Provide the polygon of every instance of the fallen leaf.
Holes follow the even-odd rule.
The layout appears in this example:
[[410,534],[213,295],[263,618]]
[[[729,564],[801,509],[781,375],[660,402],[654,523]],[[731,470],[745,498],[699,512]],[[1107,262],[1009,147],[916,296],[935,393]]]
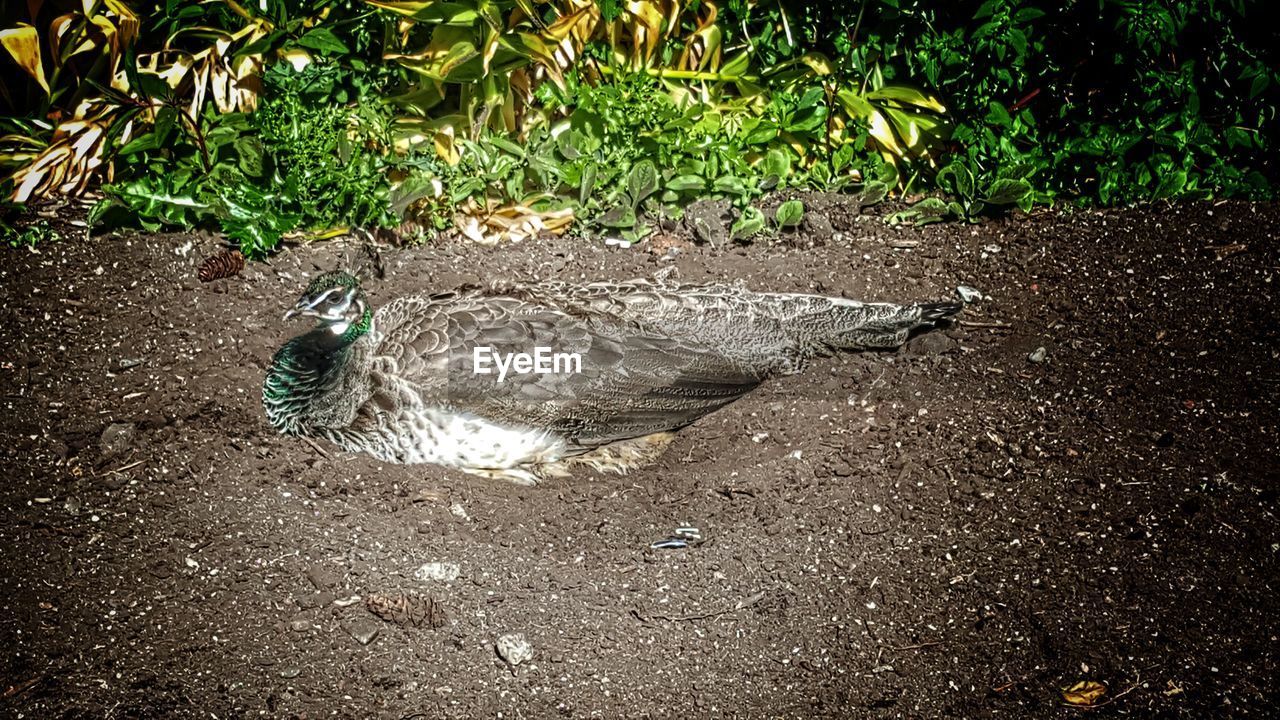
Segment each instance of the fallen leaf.
[[1098,701],[1107,691],[1107,687],[1101,683],[1094,681],[1078,681],[1073,685],[1062,690],[1062,698],[1070,705],[1090,707],[1096,705]]

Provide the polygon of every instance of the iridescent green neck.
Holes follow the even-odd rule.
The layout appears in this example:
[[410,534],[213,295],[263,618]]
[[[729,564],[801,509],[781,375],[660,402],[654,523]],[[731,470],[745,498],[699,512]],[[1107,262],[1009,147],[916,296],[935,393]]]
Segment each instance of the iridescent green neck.
[[263,386],[263,401],[268,419],[277,430],[290,434],[307,434],[316,421],[317,402],[340,385],[352,353],[352,344],[370,330],[373,313],[366,308],[360,320],[350,326],[340,335],[335,335],[331,326],[320,326],[289,341],[275,354]]
[[373,313],[366,303],[364,307],[364,311],[359,321],[351,324],[341,336],[341,340],[344,345],[352,343],[367,333],[371,329]]

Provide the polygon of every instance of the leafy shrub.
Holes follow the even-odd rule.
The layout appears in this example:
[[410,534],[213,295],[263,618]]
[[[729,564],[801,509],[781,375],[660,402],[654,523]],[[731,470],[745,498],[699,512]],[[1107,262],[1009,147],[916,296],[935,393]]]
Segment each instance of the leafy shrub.
[[1078,198],[1105,204],[1155,198],[1214,195],[1272,197],[1278,172],[1267,127],[1276,121],[1278,80],[1274,44],[1260,27],[1260,8],[1244,2],[1121,0],[1064,4],[1018,0],[988,0],[980,3],[885,2],[884,22],[898,31],[887,44],[900,46],[905,71],[926,80],[949,100],[956,117],[953,162],[965,165],[984,188],[1003,178],[1027,179],[1035,190],[1031,199]]
[[287,232],[351,225],[387,225],[393,222],[386,158],[377,149],[377,115],[361,117],[326,97],[335,88],[333,72],[315,64],[299,72],[282,63],[266,74],[266,98],[254,113],[207,114],[195,133],[180,133],[173,108],[162,108],[152,129],[119,150],[121,158],[137,169],[131,179],[104,187],[110,201],[95,210],[94,219],[120,224],[136,222],[149,229],[169,226],[188,227],[214,221],[247,257],[261,257],[273,250]]

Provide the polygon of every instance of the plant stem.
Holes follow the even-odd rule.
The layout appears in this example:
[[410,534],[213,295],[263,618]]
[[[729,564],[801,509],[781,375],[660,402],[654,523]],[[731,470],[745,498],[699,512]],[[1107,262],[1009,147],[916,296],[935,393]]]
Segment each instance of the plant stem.
[[174,106],[179,115],[190,127],[192,136],[196,141],[197,146],[200,151],[202,161],[206,174],[211,172],[213,167],[204,136],[197,123],[185,109]]

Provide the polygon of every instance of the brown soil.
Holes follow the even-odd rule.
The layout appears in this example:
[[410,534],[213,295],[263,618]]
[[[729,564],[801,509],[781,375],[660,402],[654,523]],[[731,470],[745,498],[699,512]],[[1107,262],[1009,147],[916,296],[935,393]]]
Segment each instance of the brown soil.
[[[0,253],[0,302],[3,306],[0,526],[0,716],[33,718],[288,717],[664,717],[1074,718],[1059,689],[1083,679],[1107,684],[1099,717],[1270,717],[1280,670],[1277,543],[1280,205],[1194,204],[895,229],[833,198],[811,197],[809,230],[745,247],[690,244],[683,230],[662,240],[685,281],[744,281],[754,289],[819,292],[875,300],[948,299],[962,283],[990,296],[967,308],[964,325],[917,338],[901,351],[823,359],[802,376],[783,378],[686,430],[658,465],[627,477],[580,475],[527,489],[425,466],[391,466],[272,434],[259,404],[260,383],[271,352],[296,330],[279,319],[312,273],[341,263],[352,247],[334,242],[293,250],[230,279],[200,284],[195,270],[217,243],[188,236],[97,238]],[[650,275],[661,266],[652,253],[570,238],[492,249],[445,243],[387,255],[387,280],[369,287],[375,300],[491,279],[592,279]],[[523,632],[535,654],[513,669],[494,652],[499,635]],[[684,524],[700,527],[704,541],[686,549],[649,549]],[[429,561],[458,564],[456,580],[415,579],[415,570]]]

